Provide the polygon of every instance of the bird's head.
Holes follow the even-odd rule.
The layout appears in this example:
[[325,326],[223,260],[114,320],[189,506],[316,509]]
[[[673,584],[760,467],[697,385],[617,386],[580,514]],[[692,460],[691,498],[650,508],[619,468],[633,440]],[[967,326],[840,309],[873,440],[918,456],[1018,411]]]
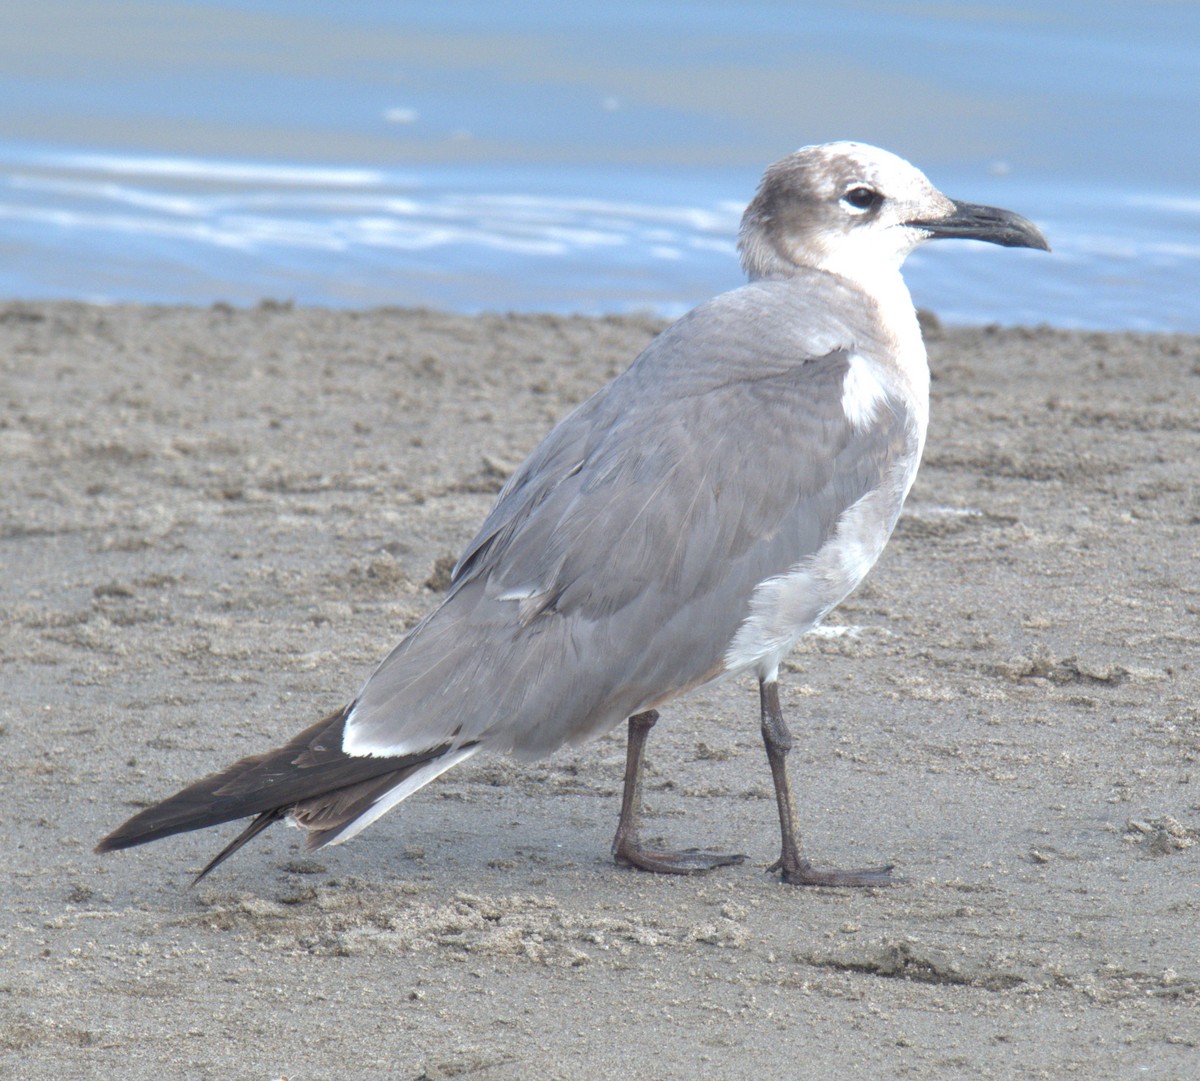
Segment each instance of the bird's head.
[[919,170],[897,155],[862,143],[838,142],[803,148],[770,166],[742,219],[738,245],[744,270],[752,278],[787,277],[801,267],[830,271],[857,282],[867,282],[883,270],[896,270],[912,250],[929,239],[957,237],[980,240],[1005,246],[1050,250],[1041,232],[1029,220],[1006,210],[955,201],[939,192]]

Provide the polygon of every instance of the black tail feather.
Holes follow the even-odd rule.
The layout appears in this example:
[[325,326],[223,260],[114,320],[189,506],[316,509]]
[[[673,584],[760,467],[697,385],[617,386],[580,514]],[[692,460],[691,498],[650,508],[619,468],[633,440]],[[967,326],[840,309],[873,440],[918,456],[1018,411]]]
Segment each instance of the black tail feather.
[[193,879],[192,886],[196,885],[221,863],[244,845],[276,821],[285,816],[287,812],[287,808],[276,808],[260,814],[231,842],[227,845],[214,857],[207,864]]
[[294,821],[308,832],[307,848],[310,852],[338,838],[347,827],[367,811],[385,794],[423,766],[426,762],[419,762],[388,774],[366,780],[302,802],[293,809]]
[[188,786],[170,797],[138,813],[100,841],[95,850],[101,853],[135,846],[176,834],[210,826],[289,806],[301,798],[321,789],[321,771],[315,768],[305,771],[297,768],[294,762],[316,745],[323,750],[330,745],[337,748],[336,757],[344,759],[340,751],[342,728],[347,710],[342,710],[305,729],[285,745],[270,752],[245,758]]
[[[449,750],[446,744],[419,754],[393,758],[348,756],[340,750],[348,707],[307,728],[282,747],[244,759],[181,790],[160,803],[141,811],[100,841],[95,850],[101,853],[135,846],[173,835],[255,815],[255,820],[200,873],[197,882],[232,853],[299,804],[344,810],[365,793],[380,794],[414,769]],[[325,814],[316,814],[315,828],[326,827]]]

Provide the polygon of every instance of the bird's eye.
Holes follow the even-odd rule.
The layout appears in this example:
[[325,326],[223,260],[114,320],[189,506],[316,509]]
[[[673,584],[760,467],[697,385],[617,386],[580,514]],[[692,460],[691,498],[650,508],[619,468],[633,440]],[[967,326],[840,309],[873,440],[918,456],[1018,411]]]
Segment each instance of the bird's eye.
[[879,194],[870,187],[860,185],[851,188],[843,195],[842,202],[849,207],[857,211],[866,211],[876,205],[881,200]]

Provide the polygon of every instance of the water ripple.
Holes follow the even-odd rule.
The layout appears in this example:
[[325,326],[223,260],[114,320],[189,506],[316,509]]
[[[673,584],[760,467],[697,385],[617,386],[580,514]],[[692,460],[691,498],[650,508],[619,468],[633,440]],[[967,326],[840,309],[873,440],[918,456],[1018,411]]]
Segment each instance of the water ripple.
[[[742,205],[719,178],[640,173],[553,176],[559,188],[547,188],[547,173],[393,170],[331,165],[295,165],[138,155],[67,153],[0,145],[0,291],[18,297],[78,296],[115,301],[252,303],[267,295],[324,305],[421,304],[465,311],[500,309],[606,312],[642,309],[672,315],[738,282],[734,240]],[[993,201],[1019,208],[1046,227],[1055,255],[984,252],[981,245],[949,245],[914,255],[908,275],[917,300],[956,322],[1006,321],[1111,328],[1200,330],[1200,318],[1187,285],[1200,265],[1200,200],[1184,196],[1098,192],[1069,194],[997,180]]]

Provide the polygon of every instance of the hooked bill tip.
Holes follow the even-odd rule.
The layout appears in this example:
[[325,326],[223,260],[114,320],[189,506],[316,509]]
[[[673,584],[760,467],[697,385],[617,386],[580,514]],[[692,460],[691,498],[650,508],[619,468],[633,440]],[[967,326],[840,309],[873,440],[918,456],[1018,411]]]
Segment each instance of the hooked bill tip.
[[972,239],[1009,247],[1021,247],[1045,251],[1051,250],[1046,238],[1038,227],[1022,215],[1000,208],[955,201],[951,213],[939,219],[914,221],[909,224],[926,232],[933,239]]

